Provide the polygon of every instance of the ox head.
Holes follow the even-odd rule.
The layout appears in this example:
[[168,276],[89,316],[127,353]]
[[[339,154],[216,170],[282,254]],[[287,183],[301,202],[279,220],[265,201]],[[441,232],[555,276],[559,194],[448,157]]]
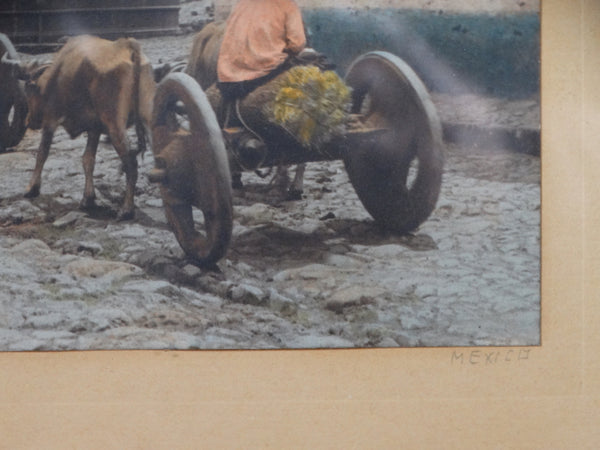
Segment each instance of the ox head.
[[160,59],[158,64],[153,66],[153,73],[155,82],[158,83],[164,79],[169,73],[178,72],[183,72],[188,64],[184,61],[180,61],[172,63],[163,63]]
[[26,120],[27,127],[34,129],[39,129],[42,125],[43,110],[42,103],[42,95],[40,86],[38,82],[39,78],[50,65],[50,63],[42,63],[37,59],[28,63],[22,63],[21,61],[9,58],[6,52],[0,60],[0,65],[11,74],[14,79],[25,81],[25,93],[27,98],[28,108],[28,114]]

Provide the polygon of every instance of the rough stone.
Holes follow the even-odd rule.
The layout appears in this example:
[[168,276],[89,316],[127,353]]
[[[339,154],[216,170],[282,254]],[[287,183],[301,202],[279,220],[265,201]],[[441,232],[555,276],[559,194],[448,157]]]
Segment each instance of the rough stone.
[[240,284],[231,288],[230,292],[231,300],[237,303],[250,304],[250,305],[261,306],[265,305],[266,299],[265,293],[259,288],[251,285],[245,284]]
[[18,224],[36,219],[43,219],[46,217],[46,213],[36,206],[25,200],[19,200],[6,207],[0,208],[0,223],[5,223]]
[[280,294],[274,289],[270,287],[269,292],[269,307],[275,310],[281,314],[286,317],[294,316],[298,312],[298,307],[294,301]]
[[86,214],[78,211],[71,211],[65,215],[55,220],[52,225],[57,228],[61,228],[72,225],[78,221],[81,218]]
[[143,273],[140,268],[131,264],[118,262],[98,260],[83,258],[68,264],[64,270],[75,277],[82,278],[98,278],[108,276],[115,282],[122,280],[132,275],[140,275]]
[[326,303],[326,308],[338,313],[342,312],[345,308],[375,303],[379,297],[385,295],[386,291],[384,290],[372,287],[352,286],[335,291],[331,297]]
[[196,266],[191,264],[186,264],[182,269],[182,273],[190,280],[192,280],[198,277],[203,273],[201,269],[200,268]]
[[249,206],[236,208],[235,215],[243,225],[257,225],[269,223],[273,219],[275,212],[273,208],[265,204],[260,203],[256,203]]

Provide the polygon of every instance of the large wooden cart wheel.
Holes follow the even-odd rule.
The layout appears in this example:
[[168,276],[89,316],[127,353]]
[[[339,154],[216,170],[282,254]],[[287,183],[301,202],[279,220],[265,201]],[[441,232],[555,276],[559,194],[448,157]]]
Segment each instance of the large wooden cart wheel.
[[345,81],[353,89],[352,112],[359,115],[367,128],[384,129],[380,132],[364,134],[365,138],[360,138],[361,133],[356,133],[358,139],[354,139],[343,158],[351,182],[364,206],[377,222],[387,229],[400,233],[411,232],[428,218],[435,207],[440,191],[443,167],[443,147],[441,125],[434,106],[423,83],[409,66],[395,55],[385,52],[371,52],[358,57],[349,67]]
[[[17,77],[12,68],[12,63],[6,65],[2,62],[0,68],[0,151],[14,146],[18,144],[24,136],[26,129],[25,121],[28,110],[26,98],[22,82],[18,81]],[[10,39],[4,34],[0,32],[0,57],[18,62],[18,55]]]
[[25,122],[28,109],[25,95],[22,86],[18,85],[18,89],[4,92],[0,97],[0,151],[15,146],[20,142],[24,135],[26,130],[26,126]]
[[[155,157],[155,168],[150,175],[150,180],[161,183],[161,192],[167,220],[186,255],[195,263],[202,266],[212,265],[225,255],[231,239],[232,225],[232,200],[230,171],[224,141],[215,115],[203,91],[194,79],[183,73],[171,73],[158,85],[155,97],[152,126],[153,150]],[[194,222],[192,206],[201,209],[204,217],[204,233],[197,231]]]

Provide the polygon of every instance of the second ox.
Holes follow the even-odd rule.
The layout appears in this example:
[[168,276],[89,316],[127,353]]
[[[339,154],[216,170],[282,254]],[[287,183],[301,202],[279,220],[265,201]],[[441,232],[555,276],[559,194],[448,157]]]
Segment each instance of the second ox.
[[[152,67],[142,52],[138,42],[130,38],[111,41],[92,36],[84,35],[69,39],[55,57],[52,63],[30,71],[16,61],[3,59],[2,64],[11,64],[19,73],[19,77],[27,80],[26,89],[29,112],[27,118],[27,127],[34,129],[42,129],[42,134],[34,171],[25,196],[36,197],[40,194],[41,175],[56,129],[62,125],[72,139],[87,131],[87,142],[83,158],[85,185],[81,208],[89,208],[95,205],[95,192],[93,182],[93,174],[96,153],[100,135],[104,133],[108,135],[121,160],[126,177],[125,197],[118,216],[122,221],[134,217],[134,194],[138,173],[137,155],[145,150],[152,115],[153,99],[156,86]],[[138,141],[138,150],[132,149],[126,135],[127,127],[135,124]]]
[[[198,82],[202,89],[206,90],[217,82],[217,64],[219,52],[225,29],[226,22],[209,22],[200,32],[195,35],[188,64],[185,72],[194,78]],[[293,181],[289,184],[287,166],[278,165],[275,177],[275,182],[281,190],[288,190],[285,194],[288,200],[296,200],[301,198],[303,191],[303,181],[305,169],[305,162],[297,165]],[[237,188],[242,187],[240,167],[237,167],[239,162],[234,159],[230,161],[232,168],[233,185]]]

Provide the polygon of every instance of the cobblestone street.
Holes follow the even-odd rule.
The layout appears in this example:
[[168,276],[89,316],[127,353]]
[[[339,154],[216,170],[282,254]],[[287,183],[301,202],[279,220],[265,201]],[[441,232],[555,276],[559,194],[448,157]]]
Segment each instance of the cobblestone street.
[[[284,202],[265,180],[245,172],[245,191],[235,191],[233,240],[227,256],[219,263],[220,272],[204,272],[185,261],[180,247],[167,227],[158,188],[145,177],[154,164],[150,151],[141,161],[136,197],[137,217],[131,222],[117,222],[115,218],[126,184],[113,146],[101,140],[94,173],[99,207],[93,214],[78,210],[84,184],[81,156],[85,147],[85,135],[71,141],[63,130],[57,133],[44,170],[40,197],[31,200],[22,198],[34,164],[40,133],[29,130],[21,143],[11,152],[0,154],[0,350],[261,348],[460,346],[481,345],[534,345],[540,343],[540,158],[498,142],[480,143],[448,142],[442,192],[432,216],[411,236],[393,236],[378,229],[356,196],[341,161],[307,164],[303,199]],[[539,129],[539,98],[517,102],[472,97],[454,98],[432,94],[443,122],[488,127]],[[193,34],[141,39],[142,49],[154,63],[187,59]]]

